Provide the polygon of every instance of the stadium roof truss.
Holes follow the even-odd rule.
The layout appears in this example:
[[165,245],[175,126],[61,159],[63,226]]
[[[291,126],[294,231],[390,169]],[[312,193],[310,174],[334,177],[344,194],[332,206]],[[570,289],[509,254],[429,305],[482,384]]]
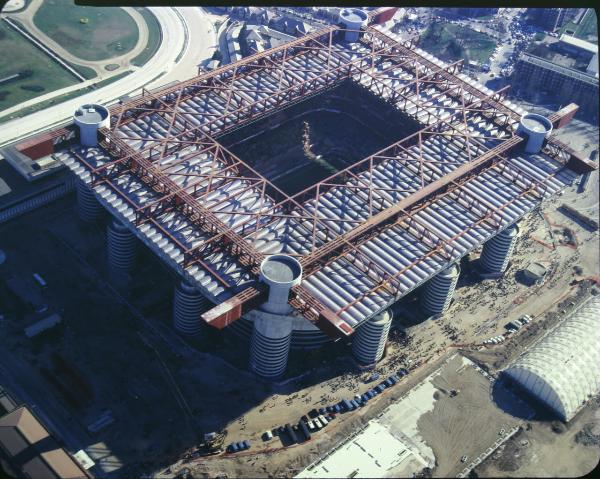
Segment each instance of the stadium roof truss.
[[[202,316],[211,325],[222,329],[264,299],[265,289],[258,279],[260,263],[266,255],[280,252],[298,257],[304,269],[304,281],[292,289],[289,304],[331,336],[346,337],[359,324],[519,218],[547,196],[556,193],[573,179],[563,167],[571,157],[552,139],[542,155],[515,153],[523,139],[515,133],[520,116],[518,107],[503,100],[507,89],[494,92],[476,87],[459,74],[460,62],[447,65],[417,49],[412,40],[400,42],[368,25],[357,44],[343,43],[344,28],[332,26],[156,92],[144,90],[141,97],[111,108],[111,126],[100,130],[100,149],[71,148],[65,155],[66,163],[103,198],[118,198],[123,217],[138,230],[150,229],[175,247],[177,264],[196,281],[206,295],[220,304]],[[290,197],[217,141],[217,137],[346,81],[352,80],[420,122],[422,129]],[[403,260],[384,261],[378,251],[390,249],[408,251]],[[440,213],[459,227],[440,225]],[[326,290],[341,281],[345,291]],[[186,228],[193,233],[186,236],[179,233]]]

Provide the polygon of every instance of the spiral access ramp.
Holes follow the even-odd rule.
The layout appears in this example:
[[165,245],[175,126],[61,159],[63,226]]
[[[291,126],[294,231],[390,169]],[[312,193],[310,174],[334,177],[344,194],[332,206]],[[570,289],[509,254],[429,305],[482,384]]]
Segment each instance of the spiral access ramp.
[[96,198],[92,190],[84,183],[78,180],[77,185],[77,198],[78,214],[81,219],[86,222],[94,222],[99,218],[102,212],[103,208]]
[[208,299],[192,286],[184,281],[174,287],[173,323],[175,328],[179,332],[188,335],[196,335],[200,333],[203,325],[201,317],[201,314],[209,309],[213,305]]
[[460,273],[460,266],[455,263],[450,266],[429,280],[426,285],[421,300],[422,307],[426,313],[433,315],[443,314],[450,306],[456,285],[458,281]]
[[492,273],[501,274],[507,269],[510,258],[516,244],[519,234],[519,230],[516,224],[510,226],[489,240],[484,244],[480,260],[480,264],[485,272]]
[[370,319],[361,325],[357,330],[353,339],[352,348],[353,355],[360,364],[367,365],[373,364],[377,362],[382,358],[392,321],[392,312],[386,310]]
[[136,254],[136,236],[121,223],[115,220],[109,224],[107,233],[108,243],[108,263],[110,268],[114,270],[123,272],[130,271],[134,265]]

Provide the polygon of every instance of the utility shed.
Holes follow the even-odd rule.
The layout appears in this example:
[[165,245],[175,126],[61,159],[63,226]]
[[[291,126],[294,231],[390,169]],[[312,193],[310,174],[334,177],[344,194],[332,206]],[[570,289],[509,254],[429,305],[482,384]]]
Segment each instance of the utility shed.
[[594,297],[579,308],[561,324],[543,338],[531,349],[518,358],[514,364],[504,371],[507,376],[552,410],[564,421],[569,421],[586,401],[600,390],[600,307],[600,298]]
[[60,323],[62,320],[61,316],[55,313],[35,323],[24,329],[25,335],[29,338],[33,337],[48,329],[49,329]]

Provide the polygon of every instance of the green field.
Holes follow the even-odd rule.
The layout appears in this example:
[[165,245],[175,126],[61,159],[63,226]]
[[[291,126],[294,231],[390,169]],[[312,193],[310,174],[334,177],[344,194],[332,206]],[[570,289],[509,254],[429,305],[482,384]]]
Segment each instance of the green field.
[[19,34],[13,30],[4,22],[0,20],[0,52],[10,52],[10,55],[0,53],[0,78],[5,78],[20,72],[27,72],[31,74],[25,78],[19,78],[0,85],[0,111],[13,106],[19,103],[52,91],[78,83],[77,79]]
[[137,66],[141,66],[144,64],[155,54],[159,47],[162,39],[161,29],[157,19],[148,9],[144,8],[136,7],[136,9],[145,19],[148,29],[148,41],[145,49],[141,53],[131,60],[131,64]]
[[566,34],[571,35],[577,30],[578,26],[576,23],[570,21],[566,23],[558,30],[559,35]]
[[139,36],[139,32],[135,21],[122,8],[80,6],[74,5],[73,0],[45,0],[34,16],[34,23],[38,28],[72,54],[82,59],[91,61],[110,59],[128,52],[136,46]]
[[589,8],[580,23],[575,33],[576,37],[584,40],[593,42],[598,44],[598,27],[596,14],[593,8]]
[[[72,63],[68,61],[64,60],[68,65],[84,77],[86,80],[89,79],[95,78],[97,75],[95,70],[91,68],[81,65]],[[29,29],[21,22],[12,18],[12,22],[16,24],[21,28],[26,31]]]
[[448,23],[433,23],[421,36],[419,42],[419,47],[427,51],[431,54],[445,61],[455,61],[462,58],[466,61],[475,61],[484,63],[488,61],[496,46],[496,42],[489,36],[483,33],[477,32],[471,29]]
[[[12,119],[19,118],[71,99],[93,91],[92,87],[83,87],[76,90],[56,97],[51,99],[40,102],[28,107],[19,110],[9,115],[3,115],[0,110],[0,123],[12,120]],[[106,85],[118,80],[131,73],[130,71],[125,71],[107,79],[98,82],[94,84],[97,89],[106,86]]]

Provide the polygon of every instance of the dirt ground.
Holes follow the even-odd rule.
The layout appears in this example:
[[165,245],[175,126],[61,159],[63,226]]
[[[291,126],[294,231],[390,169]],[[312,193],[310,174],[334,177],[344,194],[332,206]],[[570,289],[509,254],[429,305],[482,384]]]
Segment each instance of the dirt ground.
[[[461,356],[457,355],[433,378],[433,384],[437,390],[434,397],[438,397],[434,409],[419,418],[418,426],[422,436],[434,451],[437,465],[433,472],[433,477],[455,477],[472,460],[512,428],[519,424],[519,419],[500,408],[492,397],[492,384],[489,379],[475,369],[470,361],[463,361]],[[512,408],[526,408],[505,390],[502,406],[506,407],[508,402]],[[451,390],[457,391],[457,395],[452,397]],[[462,456],[467,456],[465,463],[461,462]]]
[[587,475],[597,466],[600,459],[600,445],[582,445],[576,441],[576,436],[587,424],[596,435],[600,432],[600,410],[598,399],[594,399],[567,424],[565,432],[559,433],[552,431],[552,422],[529,422],[530,428],[526,426],[495,453],[474,470],[479,477],[578,477]]

